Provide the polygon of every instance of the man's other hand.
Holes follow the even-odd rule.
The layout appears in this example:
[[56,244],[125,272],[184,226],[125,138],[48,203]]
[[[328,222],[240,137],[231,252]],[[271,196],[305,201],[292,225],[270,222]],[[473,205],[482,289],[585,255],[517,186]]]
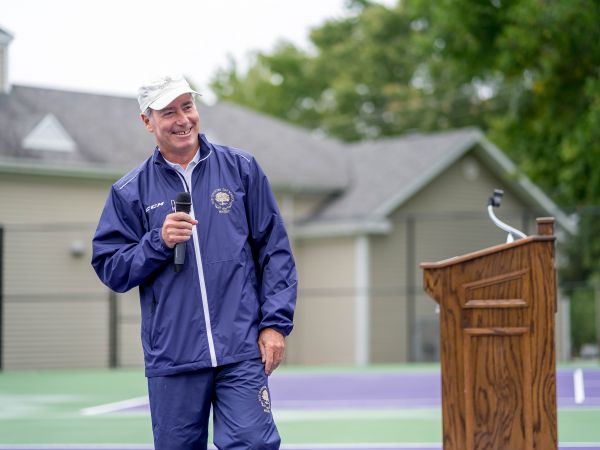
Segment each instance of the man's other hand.
[[177,212],[167,215],[166,217],[161,230],[161,236],[166,246],[173,249],[177,243],[184,242],[190,239],[192,232],[192,227],[198,223],[198,221],[194,219],[188,214],[184,212]]
[[269,376],[279,365],[283,359],[285,351],[285,337],[277,331],[271,328],[265,328],[260,333],[258,341],[262,359],[265,366],[265,373]]

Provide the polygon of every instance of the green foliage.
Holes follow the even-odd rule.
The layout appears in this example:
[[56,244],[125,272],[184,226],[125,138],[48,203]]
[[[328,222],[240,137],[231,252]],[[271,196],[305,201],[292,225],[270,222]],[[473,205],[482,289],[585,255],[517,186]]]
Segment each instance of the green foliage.
[[240,74],[234,62],[217,73],[212,85],[219,98],[233,101],[313,129],[317,128],[347,141],[393,135],[414,129],[432,130],[476,125],[482,128],[537,182],[561,204],[579,205],[600,201],[600,173],[595,168],[600,159],[598,143],[600,108],[600,3],[596,0],[557,0],[550,2],[538,0],[404,0],[391,9],[370,1],[349,1],[347,17],[328,21],[311,32],[312,50],[302,50],[289,43],[280,43],[271,54],[258,52],[246,73]]
[[565,259],[567,264],[562,264],[559,270],[564,292],[571,299],[570,310],[573,349],[577,354],[584,343],[599,343],[597,315],[596,308],[600,303],[596,303],[595,295],[600,295],[600,239],[598,239],[598,225],[600,221],[600,206],[582,208],[578,213],[579,220],[578,233],[562,244],[561,252]]
[[578,355],[583,345],[596,342],[595,311],[595,298],[593,289],[576,289],[571,296],[570,309],[571,323],[573,324],[571,332],[572,345],[573,353]]
[[567,283],[600,281],[600,239],[597,214],[586,214],[583,208],[600,204],[600,4],[597,0],[401,0],[392,9],[367,0],[349,0],[347,17],[326,22],[311,31],[312,49],[302,50],[289,43],[282,43],[270,54],[258,52],[247,73],[239,73],[234,63],[219,72],[212,86],[220,99],[233,101],[348,141],[395,135],[414,129],[426,131],[477,125],[559,204],[566,205],[570,212],[581,212],[582,233],[569,243],[568,260],[561,277]]
[[[412,109],[421,108],[411,83],[415,66],[419,64],[416,54],[410,46],[411,20],[400,7],[391,9],[367,2],[360,2],[361,7],[347,18],[329,21],[319,28],[312,30],[311,39],[315,51],[304,52],[289,44],[281,44],[272,54],[258,53],[248,72],[241,76],[233,65],[218,74],[212,86],[219,98],[231,100],[311,128],[320,128],[329,134],[350,140],[396,134],[408,128],[417,128],[421,121],[406,109],[407,104]],[[268,91],[274,100],[268,104],[259,95]],[[285,65],[292,54],[296,65]]]

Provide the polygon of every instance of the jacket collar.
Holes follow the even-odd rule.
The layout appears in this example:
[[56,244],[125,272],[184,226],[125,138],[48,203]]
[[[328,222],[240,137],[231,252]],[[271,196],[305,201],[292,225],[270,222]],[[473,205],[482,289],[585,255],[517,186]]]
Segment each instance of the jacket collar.
[[[209,142],[204,133],[198,134],[200,146],[199,164],[201,163],[209,157],[213,150],[213,145]],[[152,157],[152,161],[154,164],[158,164],[162,166],[170,167],[160,152],[158,146],[156,146],[153,153]]]

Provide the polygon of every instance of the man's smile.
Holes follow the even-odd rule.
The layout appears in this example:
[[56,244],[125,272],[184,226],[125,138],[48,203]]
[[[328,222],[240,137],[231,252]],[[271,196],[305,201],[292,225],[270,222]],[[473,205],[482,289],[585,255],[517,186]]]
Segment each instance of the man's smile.
[[172,133],[178,136],[186,136],[190,134],[192,130],[193,127],[191,127],[186,130],[180,131],[176,131]]

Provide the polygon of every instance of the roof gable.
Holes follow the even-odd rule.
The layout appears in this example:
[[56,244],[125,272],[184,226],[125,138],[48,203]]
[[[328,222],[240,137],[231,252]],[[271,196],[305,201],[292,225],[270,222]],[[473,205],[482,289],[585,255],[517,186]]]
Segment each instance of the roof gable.
[[477,141],[482,134],[476,129],[466,129],[430,134],[413,134],[405,136],[355,144],[348,148],[351,164],[352,185],[342,195],[329,204],[316,219],[330,221],[368,218],[372,219],[383,219],[438,175]]
[[33,150],[68,152],[73,152],[77,149],[77,145],[65,129],[53,114],[47,114],[22,141],[22,147],[26,149]]
[[520,173],[515,165],[476,128],[425,134],[414,134],[352,145],[352,185],[341,195],[332,201],[315,216],[305,223],[300,231],[301,236],[337,234],[342,230],[353,234],[385,232],[390,229],[388,217],[469,151],[473,151],[484,161],[491,172],[510,183],[514,190],[526,204],[539,208],[556,217],[561,227],[572,233],[576,230],[576,224],[561,209],[524,175]]
[[[64,173],[65,163],[92,168],[110,167],[111,174],[117,169],[125,173],[150,155],[156,144],[139,119],[139,108],[135,98],[122,97],[21,86],[14,86],[9,94],[0,96],[0,157],[11,164],[56,167],[60,174]],[[220,103],[213,105],[198,104],[202,131],[206,130],[208,136],[222,141],[217,143],[243,149],[254,155],[268,175],[273,186],[280,190],[323,193],[340,192],[348,185],[347,169],[342,143],[316,135],[278,119],[230,103]],[[77,151],[68,151],[76,147]]]
[[[571,231],[576,227],[569,219],[545,194],[523,175],[519,175],[514,164],[476,129],[471,128],[426,134],[414,134],[354,144],[347,144],[314,135],[306,130],[233,104],[222,103],[214,105],[198,105],[203,125],[211,136],[225,138],[224,144],[244,149],[256,156],[276,189],[297,192],[331,193],[335,195],[305,227],[331,226],[334,231],[342,226],[354,234],[362,232],[386,232],[389,228],[387,217],[468,151],[476,151],[498,175],[509,181],[521,196],[556,217],[562,227]],[[134,98],[120,97],[18,86],[14,86],[9,95],[0,95],[0,157],[0,168],[24,170],[28,165],[39,170],[54,170],[63,177],[67,170],[92,169],[113,175],[116,171],[124,173],[149,156],[155,146],[152,137],[140,123],[138,105]]]

